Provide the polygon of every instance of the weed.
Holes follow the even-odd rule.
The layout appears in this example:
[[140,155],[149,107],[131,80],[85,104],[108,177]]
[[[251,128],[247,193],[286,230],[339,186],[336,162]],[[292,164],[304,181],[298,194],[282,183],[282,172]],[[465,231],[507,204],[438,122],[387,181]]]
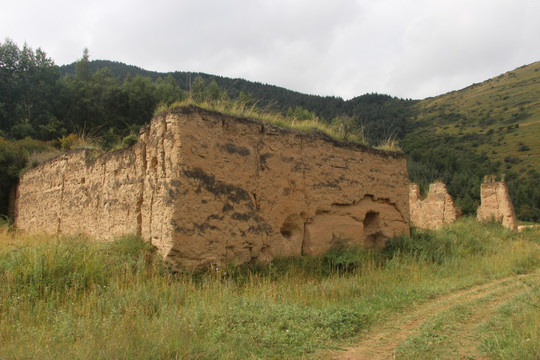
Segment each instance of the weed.
[[402,152],[402,150],[398,143],[398,142],[394,137],[389,137],[379,143],[375,148],[377,149],[389,151],[397,151]]

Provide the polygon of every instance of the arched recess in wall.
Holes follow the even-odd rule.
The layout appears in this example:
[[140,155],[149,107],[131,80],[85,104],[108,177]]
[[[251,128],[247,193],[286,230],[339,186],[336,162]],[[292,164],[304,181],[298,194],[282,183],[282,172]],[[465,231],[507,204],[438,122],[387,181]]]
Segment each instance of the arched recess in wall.
[[293,243],[297,243],[301,244],[303,242],[304,232],[304,218],[297,214],[291,214],[285,219],[280,229],[280,233],[288,240]]
[[363,221],[364,229],[365,243],[368,247],[381,248],[385,247],[386,241],[386,237],[383,235],[381,227],[381,218],[379,212],[371,210],[367,212]]

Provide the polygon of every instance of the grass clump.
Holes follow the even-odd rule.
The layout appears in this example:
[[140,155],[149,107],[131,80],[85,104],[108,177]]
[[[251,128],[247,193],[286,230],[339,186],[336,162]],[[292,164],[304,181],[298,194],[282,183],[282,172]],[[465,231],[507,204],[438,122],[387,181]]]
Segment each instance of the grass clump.
[[392,137],[388,137],[379,143],[375,148],[380,150],[391,151],[398,151],[402,152],[403,151],[398,142],[397,139],[396,139]]
[[113,242],[95,243],[83,238],[23,234],[4,226],[0,227],[0,345],[2,356],[11,359],[32,358],[82,358],[193,359],[210,358],[231,359],[262,358],[269,359],[326,357],[320,351],[336,348],[355,341],[357,336],[396,311],[402,311],[414,304],[448,292],[519,271],[524,272],[539,266],[538,247],[531,241],[538,233],[513,234],[496,225],[485,227],[470,220],[463,220],[438,232],[414,231],[410,241],[404,238],[393,239],[387,251],[375,251],[337,247],[325,255],[290,259],[276,259],[267,265],[224,266],[195,274],[188,272],[172,274],[149,245],[136,237],[126,237]]

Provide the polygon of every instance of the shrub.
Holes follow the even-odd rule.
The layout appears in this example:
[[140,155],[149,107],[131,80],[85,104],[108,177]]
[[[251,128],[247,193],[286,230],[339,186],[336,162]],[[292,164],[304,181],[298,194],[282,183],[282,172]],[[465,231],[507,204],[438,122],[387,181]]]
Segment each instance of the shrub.
[[513,156],[508,156],[504,158],[504,162],[512,164],[516,164],[520,162],[520,161],[519,157],[512,155]]
[[130,147],[136,143],[139,139],[139,137],[138,136],[134,134],[129,134],[131,135],[126,136],[122,139],[121,146],[121,148],[126,148]]
[[51,142],[46,142],[27,138],[16,141],[9,141],[0,137],[0,215],[7,215],[8,201],[8,195],[13,186],[17,183],[20,174],[26,169],[29,164],[29,159],[36,154],[54,150]]
[[391,256],[398,254],[406,254],[411,255],[418,260],[422,260],[438,264],[442,264],[448,261],[474,254],[485,254],[494,248],[497,244],[490,240],[496,233],[497,238],[506,239],[512,234],[498,223],[489,223],[484,226],[472,218],[466,218],[458,221],[444,231],[438,230],[428,230],[412,228],[410,237],[404,236],[398,236],[393,238],[389,241],[386,253]]
[[358,266],[359,260],[358,254],[347,248],[343,245],[339,245],[330,250],[323,258],[325,262],[331,269],[335,269],[339,272],[343,272],[350,271],[354,269]]
[[63,150],[68,151],[73,149],[83,141],[76,135],[74,134],[69,134],[58,139],[60,146]]

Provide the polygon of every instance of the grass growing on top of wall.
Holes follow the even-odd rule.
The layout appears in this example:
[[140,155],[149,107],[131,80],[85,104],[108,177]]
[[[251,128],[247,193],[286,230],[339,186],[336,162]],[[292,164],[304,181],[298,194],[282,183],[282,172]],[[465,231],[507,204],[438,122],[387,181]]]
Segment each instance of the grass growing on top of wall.
[[[254,105],[249,105],[247,102],[226,100],[201,101],[197,101],[190,99],[174,103],[170,105],[161,105],[156,109],[155,114],[177,107],[191,105],[195,105],[208,110],[215,111],[232,116],[241,117],[245,117],[267,122],[278,126],[303,131],[318,130],[336,139],[344,140],[343,136],[327,124],[322,122],[314,115],[311,116],[311,119],[299,120],[292,117],[287,117],[279,113],[261,109]],[[348,141],[363,143],[355,137],[351,137]]]
[[[225,100],[197,101],[188,98],[182,101],[174,103],[170,105],[162,104],[158,106],[154,113],[155,115],[176,107],[191,105],[195,105],[205,109],[219,112],[225,114],[238,117],[246,117],[270,123],[277,126],[306,132],[316,130],[326,134],[334,139],[368,145],[361,131],[356,133],[345,132],[343,124],[338,123],[329,124],[322,121],[314,114],[309,113],[309,118],[305,119],[300,119],[293,116],[285,116],[279,113],[265,109],[260,108],[242,101]],[[374,147],[378,149],[390,151],[401,151],[396,141],[389,139]]]
[[0,229],[0,358],[85,359],[133,358],[140,359],[177,359],[311,358],[322,349],[334,348],[353,342],[360,332],[396,312],[438,295],[509,274],[525,272],[540,266],[538,246],[532,241],[539,233],[531,231],[515,235],[496,224],[483,226],[468,218],[440,231],[413,231],[412,238],[399,237],[392,240],[387,250],[382,252],[337,248],[323,256],[276,260],[267,266],[247,266],[215,268],[198,274],[169,272],[151,246],[135,237],[125,237],[109,243],[95,243],[83,238],[68,237],[32,236],[12,231],[5,224]]

